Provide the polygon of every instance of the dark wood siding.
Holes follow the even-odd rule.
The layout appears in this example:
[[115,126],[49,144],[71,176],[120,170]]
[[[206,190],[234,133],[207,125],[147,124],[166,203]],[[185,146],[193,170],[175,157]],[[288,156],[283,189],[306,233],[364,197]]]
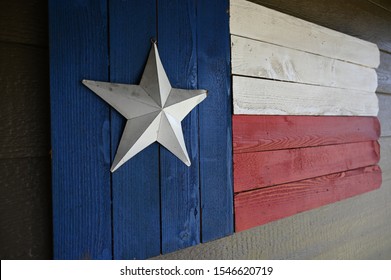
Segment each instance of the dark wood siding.
[[1,97],[0,108],[0,221],[0,259],[50,259],[52,255],[52,231],[50,177],[50,146],[49,97],[49,80],[47,27],[47,1],[35,0],[31,1],[23,0],[1,1],[0,6],[0,93]]

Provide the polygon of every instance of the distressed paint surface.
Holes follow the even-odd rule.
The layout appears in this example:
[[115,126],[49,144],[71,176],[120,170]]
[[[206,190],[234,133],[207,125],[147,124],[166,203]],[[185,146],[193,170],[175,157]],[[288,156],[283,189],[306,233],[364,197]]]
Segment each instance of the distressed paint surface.
[[286,81],[299,83],[358,90],[361,91],[374,92],[377,87],[377,78],[376,71],[370,68],[339,60],[312,54],[305,52],[245,38],[236,36],[231,36],[232,56],[232,74]]
[[250,153],[234,154],[234,191],[239,192],[291,182],[349,170],[377,164],[380,158],[380,151],[379,144],[375,141],[314,147],[260,152]]
[[352,117],[330,116],[326,117],[310,116],[303,116],[241,115],[233,115],[233,145],[234,153],[244,153],[286,149],[340,144],[345,143],[363,142],[378,139],[380,135],[380,125],[379,120],[375,117]]
[[264,224],[279,219],[331,203],[332,203],[379,188],[381,184],[381,169],[377,166],[371,166],[358,169],[352,170],[290,183],[253,191],[241,193],[235,196],[235,230],[240,231]]
[[197,0],[197,25],[198,79],[198,87],[207,89],[209,94],[207,99],[199,105],[200,147],[200,172],[202,223],[201,242],[207,242],[233,233],[233,196],[232,173],[232,130],[231,118],[232,110],[231,93],[229,27],[229,16],[227,12],[229,5],[229,0]]
[[[152,144],[112,174],[112,186],[113,236],[113,250],[115,259],[143,259],[159,255],[161,246],[160,235],[160,221],[159,144]],[[151,45],[150,38],[156,37],[156,0],[150,0],[126,2],[117,0],[109,2],[110,20],[110,81],[120,83],[139,84],[142,75]],[[114,159],[126,120],[116,111],[111,108],[111,159]]]
[[51,93],[52,151],[52,171],[54,259],[112,259],[111,210],[110,157],[110,142],[109,111],[108,107],[86,88],[82,87],[81,82],[82,78],[108,79],[107,13],[106,1],[80,1],[68,2],[52,0],[49,4],[50,18],[50,37],[51,51],[50,55]]
[[264,114],[271,115],[322,115],[345,116],[376,116],[378,112],[378,100],[375,93],[360,91],[301,84],[260,79],[238,76],[233,76],[233,96],[234,114],[256,114],[260,115]]
[[230,11],[231,17],[230,26],[232,34],[267,42],[324,56],[375,68],[379,65],[379,50],[375,44],[320,26],[279,12],[244,0],[232,0]]

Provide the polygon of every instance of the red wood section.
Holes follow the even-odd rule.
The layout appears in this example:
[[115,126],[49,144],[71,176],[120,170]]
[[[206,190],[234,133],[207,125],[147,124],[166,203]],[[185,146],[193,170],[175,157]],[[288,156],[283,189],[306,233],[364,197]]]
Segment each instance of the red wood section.
[[361,117],[307,116],[295,116],[233,115],[233,145],[234,153],[242,153],[284,149],[337,144],[359,142],[374,140],[378,139],[380,135],[380,125],[377,117]]
[[377,164],[380,158],[380,147],[376,140],[364,142],[335,145],[293,149],[271,151],[251,153],[234,154],[234,192],[240,192],[270,186],[282,184],[349,170]]
[[242,193],[235,195],[235,223],[236,231],[241,231],[302,212],[335,202],[360,194],[379,188],[381,184],[381,169],[377,166],[370,166],[362,168],[328,175],[262,189]]

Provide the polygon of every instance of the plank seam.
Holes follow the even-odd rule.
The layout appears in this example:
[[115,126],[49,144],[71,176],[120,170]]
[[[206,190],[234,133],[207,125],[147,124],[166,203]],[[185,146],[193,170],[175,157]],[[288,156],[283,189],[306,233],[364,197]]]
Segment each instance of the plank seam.
[[243,38],[250,40],[256,41],[273,45],[297,51],[300,51],[308,54],[315,55],[320,57],[324,57],[352,64],[357,65],[371,69],[378,69],[376,68],[367,66],[362,64],[333,57],[329,56],[321,55],[316,53],[303,50],[298,48],[294,48],[289,46],[278,44],[271,42],[263,40],[256,39],[251,37],[245,36],[238,34],[234,33],[230,33],[231,36],[235,36]]
[[337,87],[328,86],[324,85],[314,84],[299,82],[283,80],[279,79],[275,79],[263,77],[250,76],[246,75],[238,74],[232,74],[233,77],[239,77],[252,79],[263,80],[274,81],[287,83],[294,84],[299,84],[304,85],[321,87],[326,88],[335,89],[348,90],[353,91],[357,91],[361,93],[365,93],[370,94],[375,93],[375,91],[373,92],[360,90],[358,89],[347,88]]
[[319,175],[314,177],[304,178],[300,180],[291,181],[273,185],[262,187],[252,189],[248,190],[244,190],[239,192],[235,192],[234,195],[234,197],[240,194],[242,194],[256,191],[261,190],[272,188],[287,184],[294,183],[298,183],[302,181],[319,178],[321,177],[333,175],[338,174],[345,172],[353,171],[363,169],[365,168],[378,166],[380,168],[379,164],[376,164],[372,165],[364,166],[353,169],[344,170],[344,171],[335,172],[327,174]]

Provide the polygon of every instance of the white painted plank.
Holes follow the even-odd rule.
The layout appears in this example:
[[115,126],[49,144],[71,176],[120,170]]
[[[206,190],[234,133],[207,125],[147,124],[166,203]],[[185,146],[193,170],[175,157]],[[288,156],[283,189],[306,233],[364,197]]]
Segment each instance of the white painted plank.
[[378,101],[375,93],[344,89],[300,84],[296,83],[276,81],[238,76],[233,76],[233,94],[234,114],[254,114],[277,115],[325,115],[360,116],[376,116],[378,112]]
[[232,56],[232,74],[273,79],[278,80],[325,86],[374,92],[377,87],[377,75],[375,70],[370,68],[351,63],[292,49],[233,35],[231,36]]
[[317,54],[374,68],[380,64],[379,51],[375,44],[320,26],[273,10],[244,0],[230,0],[230,26],[231,34],[254,39],[304,51]]

